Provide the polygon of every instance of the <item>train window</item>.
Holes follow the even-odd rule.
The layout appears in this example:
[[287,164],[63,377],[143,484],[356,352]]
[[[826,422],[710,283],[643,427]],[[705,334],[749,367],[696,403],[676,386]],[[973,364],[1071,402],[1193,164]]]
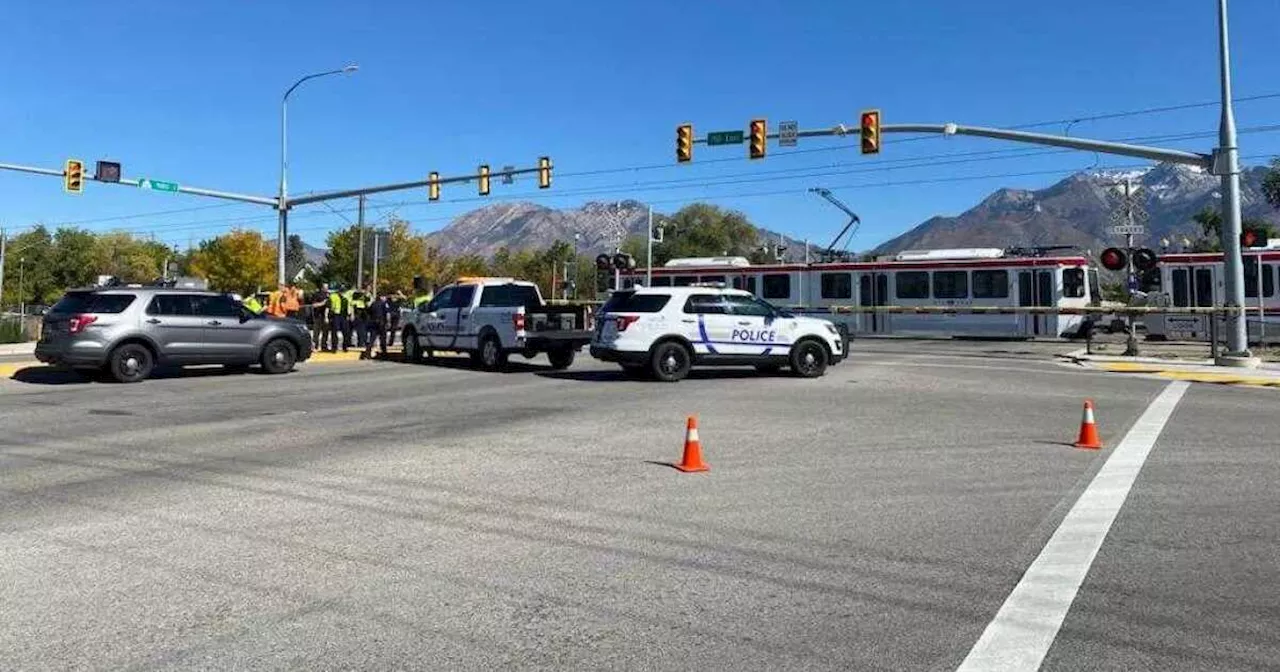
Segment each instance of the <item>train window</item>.
[[675,276],[673,279],[673,286],[680,287],[692,286],[696,281],[696,276]]
[[929,276],[927,272],[919,271],[901,271],[895,274],[895,280],[896,298],[901,299],[929,299]]
[[788,274],[764,274],[762,277],[763,299],[789,299],[791,292],[791,276]]
[[1172,272],[1172,299],[1174,307],[1190,307],[1188,285],[1188,271],[1184,269],[1174,269]]
[[[1249,298],[1258,298],[1258,264],[1256,259],[1246,258],[1244,262],[1244,285],[1245,296]],[[1267,298],[1273,297],[1275,292],[1273,266],[1269,264],[1262,264],[1262,276],[1263,296]]]
[[851,273],[821,273],[821,298],[826,299],[852,299],[852,288]]
[[1085,274],[1083,269],[1077,268],[1069,268],[1063,270],[1063,294],[1065,298],[1083,298],[1085,295]]
[[1199,268],[1195,270],[1195,285],[1196,307],[1212,307],[1214,304],[1214,298],[1213,275],[1211,269],[1205,268]]
[[672,283],[672,278],[669,276],[655,276],[652,281],[652,287],[670,287]]
[[973,298],[1007,298],[1009,294],[1008,272],[1004,270],[974,270],[972,274]]
[[933,276],[933,297],[940,299],[961,299],[968,298],[968,271],[934,271]]

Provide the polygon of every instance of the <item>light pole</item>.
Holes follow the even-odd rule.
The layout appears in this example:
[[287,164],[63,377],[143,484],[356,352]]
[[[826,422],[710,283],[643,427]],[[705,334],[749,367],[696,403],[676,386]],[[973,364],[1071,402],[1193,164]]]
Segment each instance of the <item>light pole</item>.
[[654,236],[653,215],[651,204],[648,208],[647,251],[647,261],[646,286],[652,287],[653,244],[664,242],[664,229],[659,226],[657,238]]
[[1231,99],[1230,62],[1226,0],[1218,0],[1221,101],[1219,144],[1215,151],[1213,172],[1221,176],[1221,187],[1223,206],[1221,234],[1221,244],[1224,254],[1224,281],[1226,316],[1226,336],[1227,346],[1218,363],[1248,366],[1256,363],[1248,349],[1245,309],[1243,263],[1239,238],[1241,231],[1240,172],[1235,122]]
[[340,69],[310,74],[302,77],[286,90],[282,98],[281,113],[281,159],[279,191],[277,205],[279,217],[277,244],[278,283],[282,284],[286,282],[287,216],[289,206],[287,192],[287,105],[290,94],[306,81],[320,77],[355,72],[359,68],[354,63]]
[[20,304],[20,318],[23,322],[19,324],[23,324],[25,320],[25,298],[24,293],[25,257],[20,257],[19,264],[20,264],[19,269],[20,274],[19,277],[18,296]]

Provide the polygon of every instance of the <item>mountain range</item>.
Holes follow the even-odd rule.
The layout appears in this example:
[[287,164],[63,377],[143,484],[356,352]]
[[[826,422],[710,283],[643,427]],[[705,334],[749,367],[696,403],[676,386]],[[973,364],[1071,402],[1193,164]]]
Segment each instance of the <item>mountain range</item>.
[[[935,216],[874,248],[874,254],[891,254],[907,249],[1068,245],[1096,252],[1123,242],[1123,238],[1109,233],[1121,184],[1128,181],[1145,216],[1147,235],[1135,237],[1136,244],[1157,248],[1163,238],[1178,246],[1184,238],[1194,241],[1200,232],[1192,217],[1206,207],[1219,208],[1220,178],[1195,167],[1172,164],[1159,164],[1146,169],[1126,171],[1079,172],[1041,190],[999,189],[969,210],[955,216]],[[1241,177],[1241,198],[1243,217],[1280,222],[1280,216],[1266,201],[1260,188],[1267,169],[1263,167],[1246,168]]]
[[[1079,172],[1041,190],[1001,188],[959,215],[933,217],[867,251],[873,255],[887,255],[907,249],[1064,245],[1094,252],[1123,242],[1122,238],[1109,233],[1121,183],[1129,182],[1143,213],[1148,234],[1136,238],[1138,244],[1157,248],[1163,238],[1175,246],[1200,234],[1191,217],[1206,207],[1218,208],[1220,179],[1198,168],[1173,164],[1158,164],[1144,170]],[[589,202],[577,208],[557,209],[527,202],[498,203],[467,212],[442,229],[428,235],[428,241],[446,255],[491,255],[503,246],[511,250],[546,248],[557,240],[576,241],[577,250],[585,255],[611,250],[620,238],[646,235],[648,207],[639,201],[628,200],[615,203]],[[1266,202],[1261,189],[1266,167],[1245,168],[1241,177],[1241,200],[1244,217],[1280,223],[1280,215]],[[761,228],[756,243],[783,241],[793,259],[803,255],[803,242]],[[308,247],[308,257],[318,263],[323,257],[323,249]]]

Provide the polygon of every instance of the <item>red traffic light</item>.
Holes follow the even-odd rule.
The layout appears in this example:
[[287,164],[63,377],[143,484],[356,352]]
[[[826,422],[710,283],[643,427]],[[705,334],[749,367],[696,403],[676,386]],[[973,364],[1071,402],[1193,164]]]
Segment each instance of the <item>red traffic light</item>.
[[1138,271],[1145,272],[1155,268],[1158,262],[1158,258],[1155,252],[1150,249],[1144,248],[1132,250],[1132,256],[1134,268]]
[[1259,233],[1256,229],[1245,228],[1240,235],[1240,243],[1242,247],[1257,247],[1261,242],[1261,237]]
[[1115,247],[1105,249],[1100,256],[1100,261],[1103,267],[1112,271],[1117,271],[1125,269],[1127,265],[1128,258],[1124,250]]

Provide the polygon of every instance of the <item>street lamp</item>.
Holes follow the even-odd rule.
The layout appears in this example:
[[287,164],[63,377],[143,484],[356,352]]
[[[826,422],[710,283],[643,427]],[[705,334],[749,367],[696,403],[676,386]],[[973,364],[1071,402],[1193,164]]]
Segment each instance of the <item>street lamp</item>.
[[282,98],[281,115],[281,165],[278,204],[279,218],[277,247],[278,282],[282,284],[286,282],[287,215],[289,207],[287,193],[287,105],[290,94],[306,81],[325,76],[351,73],[358,70],[358,65],[350,64],[340,69],[310,74],[302,77],[286,90]]

